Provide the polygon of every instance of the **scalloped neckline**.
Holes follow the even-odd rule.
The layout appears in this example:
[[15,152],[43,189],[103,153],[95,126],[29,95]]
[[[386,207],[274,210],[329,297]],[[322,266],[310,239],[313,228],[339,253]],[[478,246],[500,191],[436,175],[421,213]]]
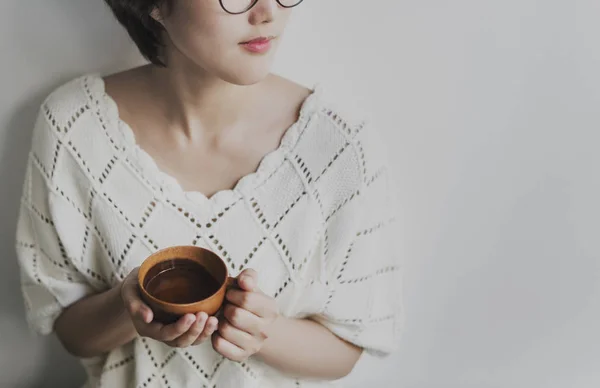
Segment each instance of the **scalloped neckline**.
[[124,140],[124,150],[129,152],[130,157],[134,158],[142,168],[142,175],[151,175],[155,177],[163,191],[181,195],[190,200],[200,202],[211,207],[223,208],[233,203],[242,196],[243,192],[257,187],[270,173],[282,164],[286,154],[286,149],[292,149],[301,134],[309,124],[311,118],[316,111],[315,106],[322,89],[318,84],[313,87],[310,93],[302,103],[297,120],[288,127],[282,136],[278,146],[264,155],[255,170],[241,177],[232,188],[218,190],[210,197],[199,191],[185,190],[176,178],[160,168],[153,157],[138,144],[134,132],[127,122],[122,119],[119,113],[119,108],[116,102],[106,91],[106,85],[102,76],[95,74],[90,76],[97,82],[98,87],[93,89],[98,91],[104,106],[104,115],[108,122],[115,123]]

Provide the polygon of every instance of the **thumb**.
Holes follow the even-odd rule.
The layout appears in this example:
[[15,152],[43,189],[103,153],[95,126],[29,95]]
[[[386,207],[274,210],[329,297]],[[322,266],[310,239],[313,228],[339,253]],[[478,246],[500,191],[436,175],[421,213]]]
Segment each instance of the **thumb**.
[[255,270],[251,269],[246,269],[239,274],[238,279],[238,284],[241,289],[248,292],[252,292],[256,289],[258,282],[258,274]]
[[124,305],[131,315],[140,319],[146,323],[150,323],[153,319],[153,314],[151,309],[141,300],[138,287],[137,276],[139,268],[136,268],[125,278],[121,285],[121,297]]

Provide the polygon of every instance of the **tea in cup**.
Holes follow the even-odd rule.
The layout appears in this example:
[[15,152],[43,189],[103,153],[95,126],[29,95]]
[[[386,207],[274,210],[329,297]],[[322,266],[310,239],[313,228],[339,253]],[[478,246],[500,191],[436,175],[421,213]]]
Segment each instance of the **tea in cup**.
[[215,314],[222,306],[227,287],[234,281],[229,276],[226,264],[216,253],[204,248],[192,246],[175,246],[158,251],[147,258],[141,265],[138,276],[138,282],[142,299],[153,311],[155,320],[166,324],[175,322],[183,315],[204,312],[210,316]]

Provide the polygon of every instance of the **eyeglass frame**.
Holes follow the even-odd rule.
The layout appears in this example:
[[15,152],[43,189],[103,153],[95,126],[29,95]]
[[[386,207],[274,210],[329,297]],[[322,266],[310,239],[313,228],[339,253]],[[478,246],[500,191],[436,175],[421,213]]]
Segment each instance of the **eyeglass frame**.
[[[259,0],[253,0],[251,4],[243,11],[239,12],[230,12],[224,5],[224,0],[219,0],[219,2],[223,10],[227,13],[233,15],[238,15],[243,14],[247,12],[251,9],[257,4]],[[277,3],[281,6],[285,8],[293,8],[301,4],[304,0],[299,0],[295,5],[289,6],[284,5],[281,0],[276,0]]]

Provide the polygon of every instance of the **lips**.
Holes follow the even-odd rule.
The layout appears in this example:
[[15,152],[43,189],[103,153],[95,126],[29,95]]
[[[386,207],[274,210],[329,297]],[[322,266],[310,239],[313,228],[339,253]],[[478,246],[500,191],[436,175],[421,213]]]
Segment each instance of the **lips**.
[[255,53],[266,53],[271,47],[271,42],[275,37],[259,37],[239,44],[248,51]]
[[273,39],[272,37],[260,37],[247,41],[240,43],[242,44],[248,44],[263,43],[267,42]]

